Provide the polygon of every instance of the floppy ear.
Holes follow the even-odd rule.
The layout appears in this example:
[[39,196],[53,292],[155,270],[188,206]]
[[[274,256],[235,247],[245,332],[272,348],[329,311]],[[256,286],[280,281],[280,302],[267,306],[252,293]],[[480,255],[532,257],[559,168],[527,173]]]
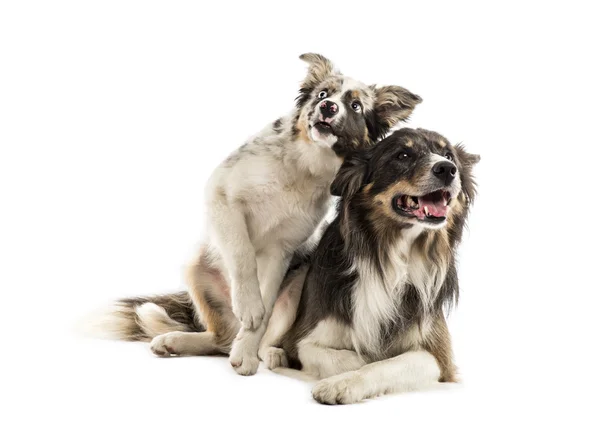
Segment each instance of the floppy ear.
[[309,64],[308,72],[306,77],[302,84],[302,88],[311,90],[325,79],[331,75],[340,73],[335,68],[333,64],[330,60],[319,54],[313,53],[307,53],[300,55],[300,59],[301,59]]
[[475,180],[472,172],[473,168],[480,160],[480,156],[475,154],[471,154],[467,152],[462,144],[457,144],[455,147],[460,164],[461,188],[467,198],[467,202],[469,203],[473,200],[477,193]]
[[463,166],[467,166],[471,168],[479,162],[481,158],[480,155],[475,154],[471,154],[467,152],[462,144],[458,144],[455,146],[460,162]]
[[340,196],[345,199],[349,199],[360,190],[366,178],[367,172],[367,160],[363,157],[353,156],[346,159],[335,177],[330,187],[331,194],[335,196]]
[[399,86],[389,86],[377,87],[373,84],[371,87],[375,93],[375,101],[373,109],[374,119],[373,129],[369,129],[375,139],[379,139],[385,135],[389,129],[396,125],[398,122],[406,120],[410,115],[416,106],[423,101],[420,97]]

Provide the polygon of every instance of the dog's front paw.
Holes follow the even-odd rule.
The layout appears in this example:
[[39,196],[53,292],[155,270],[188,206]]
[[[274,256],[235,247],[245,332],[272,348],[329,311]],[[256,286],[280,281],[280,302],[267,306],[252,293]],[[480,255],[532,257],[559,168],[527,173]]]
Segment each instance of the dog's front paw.
[[256,351],[249,351],[239,340],[235,340],[232,347],[229,358],[229,362],[236,372],[240,375],[246,376],[253,375],[257,372],[259,365],[259,359]]
[[156,355],[162,357],[167,357],[173,355],[177,355],[181,354],[180,348],[182,345],[183,336],[181,332],[170,332],[157,336],[151,341],[150,346],[151,351]]
[[339,404],[349,404],[358,402],[365,398],[363,387],[363,382],[361,376],[358,372],[352,371],[321,380],[316,384],[312,390],[312,394],[314,399],[321,403],[330,405]]
[[265,314],[265,308],[260,293],[241,293],[234,298],[233,303],[233,311],[235,315],[241,323],[244,328],[254,330],[259,327]]
[[269,347],[264,353],[261,357],[267,368],[271,370],[281,367],[287,367],[289,366],[287,358],[285,351],[281,348],[273,347]]

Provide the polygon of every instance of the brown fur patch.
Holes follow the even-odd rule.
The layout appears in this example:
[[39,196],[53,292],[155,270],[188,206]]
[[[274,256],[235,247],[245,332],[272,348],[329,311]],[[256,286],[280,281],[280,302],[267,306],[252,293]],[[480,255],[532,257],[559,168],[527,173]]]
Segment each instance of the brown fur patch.
[[[382,202],[375,201],[368,217],[369,221],[374,233],[378,236],[378,245],[377,249],[378,255],[378,259],[388,261],[388,249],[393,246],[394,243],[399,240],[401,235],[405,229],[409,229],[413,226],[407,223],[399,223],[397,215],[394,218],[393,213],[388,215],[388,210]],[[381,210],[385,210],[386,214],[382,215],[380,214]]]
[[433,324],[430,331],[425,338],[423,345],[424,349],[431,353],[436,360],[440,369],[440,382],[457,382],[457,371],[453,361],[453,356],[450,336],[444,316],[440,314],[433,320]]
[[301,116],[297,122],[295,126],[297,133],[297,138],[301,140],[306,143],[311,144],[313,140],[309,137],[308,132],[308,125],[307,120],[305,116]]
[[450,245],[449,243],[447,227],[436,230],[424,230],[422,234],[416,239],[413,249],[416,256],[420,256],[427,260],[430,262],[434,260],[436,265],[444,276],[446,275],[450,261]]
[[222,348],[224,352],[228,351],[239,329],[239,323],[233,313],[231,306],[231,298],[228,284],[220,270],[212,266],[202,250],[199,259],[189,268],[187,278],[189,293],[194,303],[201,311],[207,332],[214,332],[216,344]]
[[406,180],[402,180],[397,182],[385,190],[385,191],[378,194],[372,199],[372,205],[378,212],[390,218],[397,219],[398,215],[394,211],[391,205],[391,202],[394,197],[399,194],[410,195],[419,194],[420,189],[411,182]]
[[458,196],[449,203],[449,210],[447,218],[448,224],[445,230],[454,230],[456,223],[456,218],[461,217],[465,209],[466,203],[466,199],[464,193],[460,192]]
[[398,194],[409,195],[414,195],[419,194],[421,190],[418,185],[415,185],[415,183],[408,180],[400,180],[387,188],[384,192],[379,193],[374,199],[379,200],[389,203],[392,199],[392,198]]

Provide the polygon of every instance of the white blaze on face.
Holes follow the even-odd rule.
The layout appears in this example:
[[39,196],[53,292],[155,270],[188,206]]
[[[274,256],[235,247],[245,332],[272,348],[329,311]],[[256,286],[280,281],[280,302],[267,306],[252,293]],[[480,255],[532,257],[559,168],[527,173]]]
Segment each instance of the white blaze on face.
[[[461,186],[460,174],[458,172],[456,176],[452,182],[449,190],[454,198],[460,190]],[[453,163],[456,167],[456,163],[438,154],[432,153],[430,156],[430,169],[432,169],[435,164],[439,162],[445,161]]]
[[[364,89],[365,85],[353,79],[345,77],[344,82],[340,90],[321,100],[316,105],[313,115],[315,122],[324,122],[332,124],[335,128],[335,123],[343,119],[348,113],[348,107],[344,102],[343,98],[346,93],[350,91]],[[331,146],[339,139],[334,135],[328,133],[326,134],[321,134],[314,126],[314,121],[310,131],[310,136],[314,142],[321,142]],[[337,113],[334,117],[328,118],[323,117],[320,108],[321,103],[327,101],[332,102],[336,104],[338,108]]]
[[[317,122],[325,122],[331,124],[343,116],[345,110],[341,100],[341,93],[337,93],[318,101],[317,105],[316,103],[314,115],[315,119],[311,128],[310,135],[314,142],[321,142],[331,146],[338,140],[337,136],[329,133],[322,134],[313,124]],[[328,101],[337,104],[338,110],[336,115],[328,118],[324,117],[320,109],[322,103]]]

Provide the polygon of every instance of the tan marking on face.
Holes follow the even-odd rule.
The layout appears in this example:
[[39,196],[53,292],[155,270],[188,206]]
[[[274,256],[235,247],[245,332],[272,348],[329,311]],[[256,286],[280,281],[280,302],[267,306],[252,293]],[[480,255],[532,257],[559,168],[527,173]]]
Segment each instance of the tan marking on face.
[[303,113],[296,123],[296,128],[298,132],[299,136],[297,137],[300,139],[304,142],[310,144],[312,143],[312,139],[309,137],[308,130],[308,121],[306,116],[307,115]]
[[371,189],[372,188],[374,183],[372,182],[368,184],[363,188],[363,191],[364,193],[368,193]]
[[418,189],[409,182],[404,180],[398,182],[391,186],[383,192],[376,195],[373,199],[372,206],[377,214],[387,217],[396,221],[402,218],[397,215],[397,214],[392,207],[392,199],[398,194],[418,194]]
[[397,194],[416,196],[423,193],[419,183],[425,181],[427,176],[429,173],[429,166],[426,165],[414,175],[416,177],[410,180],[403,179],[391,185],[384,191],[375,196],[374,201],[378,202],[377,209],[380,209],[380,213],[396,220],[401,219],[397,214],[392,207],[392,200]]
[[408,180],[400,180],[389,187],[383,192],[377,195],[375,199],[388,202],[395,196],[399,194],[406,195],[418,195],[421,191],[420,189]]
[[444,140],[440,140],[439,139],[438,144],[441,148],[445,148],[447,145],[447,144]]
[[454,197],[448,205],[449,210],[447,216],[447,229],[453,228],[455,224],[455,219],[461,216],[464,212],[466,204],[466,199],[464,193],[460,192],[457,197]]
[[405,144],[405,146],[411,148],[409,147],[413,147],[414,143],[412,140],[408,140]]

